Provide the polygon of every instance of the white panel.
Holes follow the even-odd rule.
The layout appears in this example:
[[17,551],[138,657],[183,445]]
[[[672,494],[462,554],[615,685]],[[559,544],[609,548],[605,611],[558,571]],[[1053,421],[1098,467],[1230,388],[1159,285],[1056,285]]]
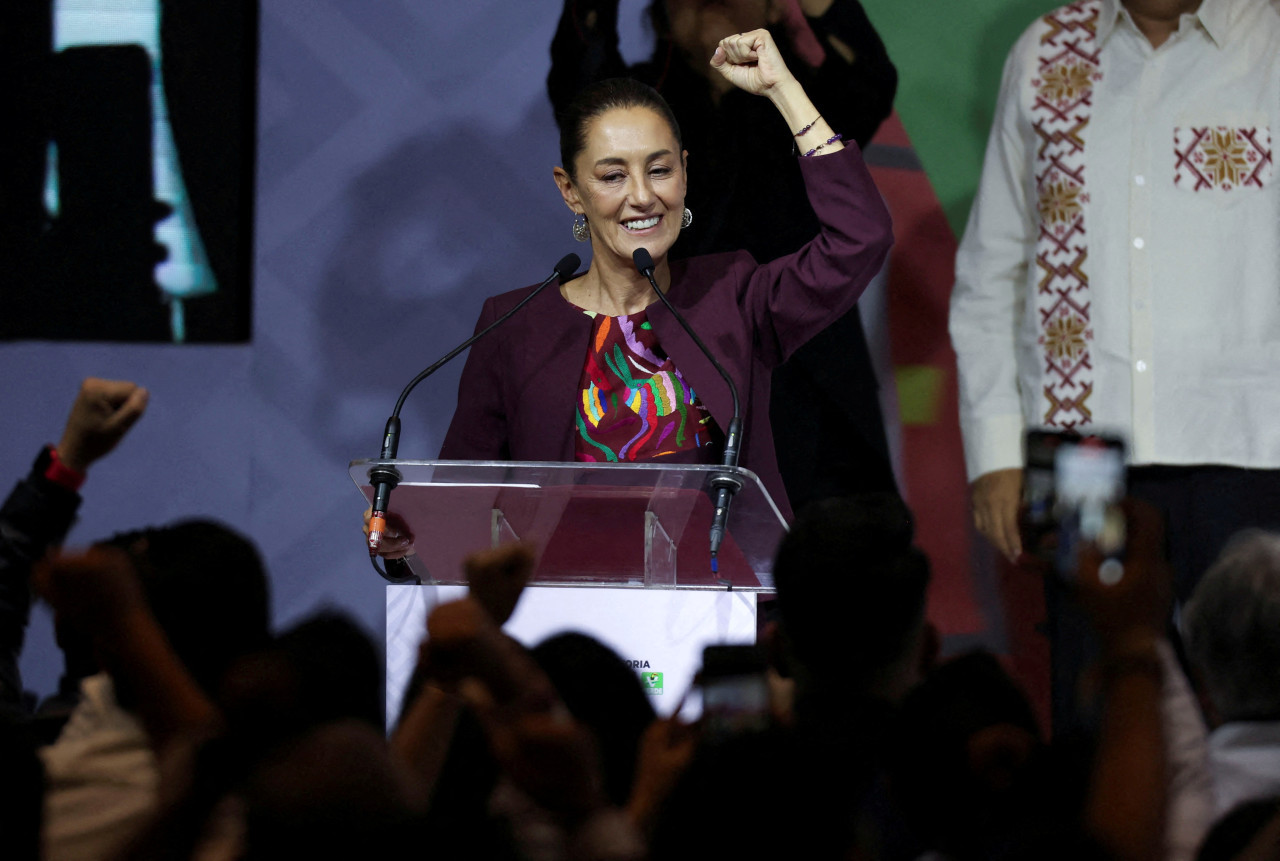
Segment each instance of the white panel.
[[[651,686],[651,699],[658,714],[670,715],[690,687],[701,660],[702,647],[712,643],[754,643],[756,631],[756,602],[753,594],[739,592],[551,587],[528,587],[505,631],[529,647],[555,634],[571,630],[595,637],[630,662],[643,679],[656,681],[651,674],[661,674],[661,687]],[[426,615],[436,604],[465,595],[465,587],[423,586],[387,586],[387,709],[389,725],[395,718],[425,630]],[[687,718],[697,718],[698,699],[692,696],[680,713]]]

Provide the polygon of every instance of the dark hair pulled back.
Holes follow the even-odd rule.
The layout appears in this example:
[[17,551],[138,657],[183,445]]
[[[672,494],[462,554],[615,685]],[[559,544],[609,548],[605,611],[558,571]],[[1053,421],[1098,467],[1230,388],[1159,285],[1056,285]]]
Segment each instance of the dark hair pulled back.
[[666,121],[677,143],[677,150],[683,150],[681,131],[674,114],[665,99],[654,89],[634,79],[628,78],[610,78],[592,84],[581,90],[559,117],[561,164],[570,176],[576,179],[575,164],[577,156],[586,148],[588,127],[593,120],[613,109],[646,108],[653,111]]

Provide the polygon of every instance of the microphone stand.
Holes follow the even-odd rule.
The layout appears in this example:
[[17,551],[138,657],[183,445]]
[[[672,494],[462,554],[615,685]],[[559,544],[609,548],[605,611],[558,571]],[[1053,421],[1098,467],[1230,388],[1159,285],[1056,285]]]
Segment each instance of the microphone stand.
[[728,426],[721,464],[727,471],[713,473],[709,483],[715,494],[714,508],[710,536],[711,571],[721,585],[728,587],[733,586],[728,579],[719,577],[718,566],[718,553],[726,532],[728,516],[733,497],[742,488],[743,483],[736,473],[739,459],[742,423],[739,397],[736,385],[732,378],[659,287],[654,276],[655,264],[646,248],[637,248],[633,253],[633,261],[638,272],[647,278],[657,296],[708,359],[729,387],[733,405],[733,415]]
[[[403,389],[385,426],[380,461],[396,460],[401,424],[399,416],[407,397],[414,388],[462,352],[514,315],[553,281],[557,279],[563,280],[577,270],[581,260],[577,254],[570,253],[558,261],[552,273],[523,299],[491,324],[462,343],[414,377]],[[414,575],[394,577],[377,564],[377,553],[386,530],[386,517],[391,492],[402,479],[401,473],[391,464],[380,463],[369,469],[368,476],[375,491],[367,540],[371,563],[380,576],[389,582],[398,584],[421,581]]]

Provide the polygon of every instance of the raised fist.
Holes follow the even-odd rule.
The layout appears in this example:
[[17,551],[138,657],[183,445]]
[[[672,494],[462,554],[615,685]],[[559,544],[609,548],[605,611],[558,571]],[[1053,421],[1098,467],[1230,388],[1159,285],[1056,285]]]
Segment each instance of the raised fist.
[[57,452],[60,459],[69,468],[82,473],[94,462],[111,451],[146,410],[148,391],[132,382],[87,378],[83,382],[69,415]]
[[732,35],[721,40],[710,62],[712,66],[737,87],[753,94],[764,95],[778,85],[794,81],[794,77],[786,66],[770,33],[762,28],[748,32]]

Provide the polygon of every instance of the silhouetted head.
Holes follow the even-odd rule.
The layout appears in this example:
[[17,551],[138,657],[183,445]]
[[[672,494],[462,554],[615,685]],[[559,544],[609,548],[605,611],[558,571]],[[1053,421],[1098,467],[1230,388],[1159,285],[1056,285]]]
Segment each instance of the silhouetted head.
[[634,775],[639,742],[644,731],[655,718],[655,712],[633,669],[616,653],[592,637],[579,633],[564,633],[546,639],[531,650],[530,654],[550,679],[573,717],[591,729],[598,742],[607,793],[616,804],[623,805],[629,797]]
[[321,858],[396,857],[420,850],[428,836],[421,829],[420,818],[426,806],[420,789],[402,762],[391,756],[381,731],[358,719],[323,723],[259,761],[242,790],[246,808],[244,858],[317,857]]
[[961,656],[939,666],[906,697],[894,723],[893,787],[911,831],[930,848],[941,849],[954,858],[978,857],[1013,826],[1033,825],[1041,798],[1031,798],[1032,768],[1042,749],[1039,729],[1028,699],[991,654],[980,651]]
[[324,610],[309,617],[283,632],[276,640],[276,645],[288,658],[301,684],[302,709],[318,723],[341,718],[357,718],[379,728],[384,727],[383,666],[378,650],[365,631],[346,614],[333,610]]
[[1280,534],[1251,529],[1234,537],[1203,577],[1181,615],[1188,655],[1199,674],[1218,721],[1280,720]]
[[223,680],[218,697],[227,723],[239,733],[254,735],[263,743],[297,735],[325,722],[354,718],[383,730],[383,666],[376,648],[365,632],[346,615],[327,609],[303,620],[279,635],[271,645],[239,660]]
[[[118,534],[101,543],[126,550],[133,562],[150,609],[178,655],[200,687],[214,694],[224,672],[238,658],[265,645],[269,639],[269,598],[267,576],[254,544],[226,526],[209,520],[189,520],[169,526]],[[124,705],[130,694],[117,690]]]
[[872,685],[883,685],[900,664],[904,674],[914,674],[915,666],[905,666],[918,651],[923,637],[925,595],[930,576],[928,559],[912,542],[914,529],[911,513],[895,494],[879,493],[824,500],[805,508],[779,546],[773,569],[782,629],[793,659],[815,678],[838,679],[853,692],[866,692]]
[[858,844],[870,835],[862,828],[862,783],[845,768],[847,761],[833,757],[822,739],[776,727],[726,738],[714,744],[700,744],[688,766],[660,808],[651,837],[650,857],[676,861],[716,858],[784,859],[790,858],[823,859],[877,857]]

